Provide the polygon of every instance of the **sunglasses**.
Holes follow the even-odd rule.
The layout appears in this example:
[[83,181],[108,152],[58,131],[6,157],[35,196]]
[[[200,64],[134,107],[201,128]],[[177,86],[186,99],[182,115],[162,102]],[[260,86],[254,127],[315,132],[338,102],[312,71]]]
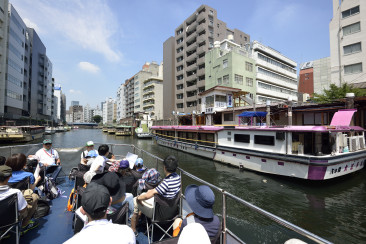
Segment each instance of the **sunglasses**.
[[52,143],[46,143],[43,145],[52,145]]

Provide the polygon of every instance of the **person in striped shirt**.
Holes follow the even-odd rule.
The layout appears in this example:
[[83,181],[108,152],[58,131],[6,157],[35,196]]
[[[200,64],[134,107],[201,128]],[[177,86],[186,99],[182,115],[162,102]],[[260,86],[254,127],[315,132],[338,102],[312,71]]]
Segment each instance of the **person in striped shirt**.
[[137,234],[136,230],[136,226],[138,222],[139,210],[147,217],[152,218],[153,213],[154,199],[154,194],[159,194],[165,198],[169,199],[173,199],[180,191],[181,187],[181,180],[180,176],[176,172],[178,165],[178,161],[174,156],[170,155],[164,159],[164,172],[166,176],[162,182],[155,188],[148,191],[134,198],[134,214],[131,220],[131,227],[133,231]]

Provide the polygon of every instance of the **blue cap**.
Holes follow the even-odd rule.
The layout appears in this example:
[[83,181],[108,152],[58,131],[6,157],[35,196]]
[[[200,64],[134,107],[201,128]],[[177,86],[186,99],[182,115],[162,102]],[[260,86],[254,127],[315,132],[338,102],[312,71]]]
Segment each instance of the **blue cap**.
[[121,160],[120,163],[119,167],[124,169],[125,168],[129,168],[129,161],[125,159],[123,160]]
[[143,159],[141,158],[137,158],[136,162],[135,160],[135,165],[138,166],[138,165],[142,166],[143,164]]

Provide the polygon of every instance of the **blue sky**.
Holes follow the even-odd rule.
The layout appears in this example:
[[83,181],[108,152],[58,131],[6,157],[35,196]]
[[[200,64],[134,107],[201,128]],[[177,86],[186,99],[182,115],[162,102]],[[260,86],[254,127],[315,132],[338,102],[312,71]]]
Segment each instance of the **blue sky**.
[[226,23],[230,29],[238,28],[251,36],[251,40],[257,40],[279,51],[299,64],[304,62],[329,56],[329,23],[332,17],[332,0],[262,0],[208,1],[204,2],[192,0],[177,1],[171,0],[142,0],[136,1],[114,0],[9,0],[14,6],[27,25],[34,28],[39,35],[47,49],[47,55],[53,63],[53,73],[56,83],[60,83],[67,98],[67,107],[73,100],[80,101],[81,105],[89,104],[93,107],[100,104],[107,97],[116,97],[117,89],[122,83],[140,70],[145,62],[155,61],[159,63],[163,61],[163,42],[169,37],[174,35],[174,29],[189,16],[202,4],[206,4],[218,10],[218,18]]

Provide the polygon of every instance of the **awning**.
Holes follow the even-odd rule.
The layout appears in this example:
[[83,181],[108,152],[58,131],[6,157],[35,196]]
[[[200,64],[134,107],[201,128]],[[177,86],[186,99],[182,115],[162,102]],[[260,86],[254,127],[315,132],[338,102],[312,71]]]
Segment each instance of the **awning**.
[[330,124],[332,126],[349,126],[354,113],[358,110],[356,109],[343,109],[345,110],[340,110],[334,114],[334,115]]
[[240,117],[265,117],[267,114],[267,112],[259,112],[255,111],[257,112],[251,111],[245,111],[238,115]]

